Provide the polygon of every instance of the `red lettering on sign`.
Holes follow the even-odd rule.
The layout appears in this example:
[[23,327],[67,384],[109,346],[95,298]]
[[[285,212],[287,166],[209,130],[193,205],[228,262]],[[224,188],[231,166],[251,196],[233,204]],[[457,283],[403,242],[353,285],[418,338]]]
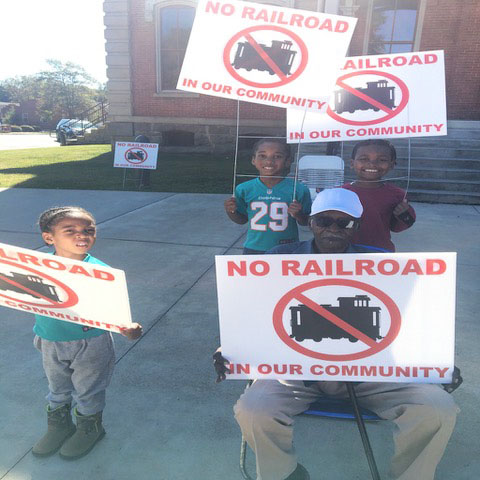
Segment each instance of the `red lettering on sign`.
[[300,375],[303,373],[302,370],[302,366],[297,364],[292,364],[294,365],[290,365],[290,374],[296,374]]
[[220,9],[221,14],[226,15],[224,16],[229,16],[233,14],[235,10],[235,7],[231,4],[225,4],[221,5],[220,2],[216,2],[215,5],[212,1],[208,1],[206,7],[205,12],[207,13],[212,12],[210,13],[218,14]]
[[428,53],[421,55],[415,54],[410,57],[402,55],[391,57],[383,57],[379,56],[363,58],[351,58],[346,61],[342,70],[357,69],[379,68],[396,66],[413,65],[419,65],[436,63],[438,60],[438,56],[433,53]]
[[266,374],[267,374],[271,373],[272,369],[272,368],[270,365],[266,364],[260,364],[257,369],[259,373]]
[[238,265],[234,262],[232,261],[228,261],[227,264],[227,273],[229,277],[234,276],[235,273],[237,273],[241,276],[246,276],[247,274],[246,265],[246,261],[240,261],[240,265]]
[[297,14],[293,14],[291,18],[290,25],[295,26],[301,27],[302,26],[303,18],[304,18],[303,15]]
[[238,374],[246,373],[244,374],[250,374],[250,364],[233,364],[235,365],[230,365],[230,372]]
[[406,263],[401,273],[401,275],[406,275],[410,273],[415,273],[418,275],[423,275],[423,272],[417,260],[413,259],[409,259]]
[[18,253],[18,260],[25,263],[31,263],[37,266],[41,266],[37,257],[19,252]]
[[332,23],[331,19],[327,19],[320,25],[319,30],[324,30],[332,31],[333,29]]
[[243,18],[247,18],[251,20],[254,20],[253,16],[255,12],[255,8],[253,7],[244,7],[243,12],[242,10],[241,17]]
[[334,32],[335,31],[337,33],[345,33],[348,29],[349,25],[347,22],[343,21],[337,21]]
[[73,265],[69,271],[71,273],[79,273],[89,277],[91,277],[91,276],[82,266],[78,265]]
[[95,278],[104,280],[111,281],[115,280],[115,278],[111,273],[95,269],[93,269],[93,273]]
[[301,275],[299,271],[300,262],[295,260],[289,260],[287,261],[282,261],[282,275],[284,276],[288,276],[290,272],[291,273],[296,276],[300,276]]
[[317,275],[323,275],[323,273],[320,267],[316,261],[312,260],[308,261],[303,272],[303,275],[307,275],[311,273],[315,273]]
[[270,267],[268,263],[264,261],[255,261],[250,264],[250,271],[253,275],[258,276],[264,276],[268,274],[270,270]]
[[384,275],[394,275],[399,272],[400,267],[397,261],[393,260],[386,259],[379,262],[378,267],[377,267],[379,272]]
[[0,256],[3,258],[13,260],[17,260],[17,258],[15,257],[11,257],[7,255],[3,249],[0,249]]
[[426,274],[429,275],[439,275],[445,273],[446,269],[446,264],[444,260],[438,259],[427,259],[426,264]]
[[363,271],[364,272],[369,275],[375,275],[375,273],[373,269],[374,265],[374,261],[372,260],[364,259],[366,260],[356,260],[355,263],[355,274],[358,275],[363,275]]
[[55,260],[47,259],[42,259],[42,263],[47,267],[56,270],[66,270],[66,266],[63,264]]
[[336,262],[336,266],[337,274],[340,275],[353,275],[353,271],[344,271],[343,268],[343,261],[341,260],[337,260]]

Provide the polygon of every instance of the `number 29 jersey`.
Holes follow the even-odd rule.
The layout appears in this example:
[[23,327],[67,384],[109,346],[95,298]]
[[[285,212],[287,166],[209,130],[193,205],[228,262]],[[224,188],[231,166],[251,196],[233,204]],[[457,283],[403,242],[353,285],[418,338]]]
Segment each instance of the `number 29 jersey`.
[[[238,185],[235,191],[238,212],[248,217],[248,229],[246,241],[243,246],[254,250],[265,251],[275,246],[299,241],[297,221],[287,213],[288,205],[293,202],[294,180],[287,177],[270,189],[258,178],[251,180]],[[297,181],[295,197],[302,206],[302,210],[307,216],[310,212],[311,206],[311,199],[309,189],[303,184]]]

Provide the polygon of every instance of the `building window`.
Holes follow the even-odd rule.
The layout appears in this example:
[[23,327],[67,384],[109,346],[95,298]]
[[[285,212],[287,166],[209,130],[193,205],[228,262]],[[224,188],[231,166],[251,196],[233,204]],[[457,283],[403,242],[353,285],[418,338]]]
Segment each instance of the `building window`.
[[368,47],[368,54],[384,54],[410,52],[414,50],[415,34],[417,25],[419,5],[420,0],[373,0],[370,33]]
[[157,40],[158,62],[158,87],[160,91],[170,91],[175,90],[189,38],[195,14],[195,8],[187,5],[170,5],[158,9],[157,14]]
[[177,130],[179,131],[169,131],[163,132],[163,136],[164,146],[194,146],[194,133],[192,132],[183,131]]

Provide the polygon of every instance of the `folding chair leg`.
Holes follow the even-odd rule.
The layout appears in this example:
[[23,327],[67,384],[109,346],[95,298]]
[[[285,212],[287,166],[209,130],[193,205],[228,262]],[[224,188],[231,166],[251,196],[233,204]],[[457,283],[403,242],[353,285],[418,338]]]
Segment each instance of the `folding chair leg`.
[[368,436],[363,418],[360,412],[353,384],[352,382],[346,382],[347,389],[353,406],[355,417],[362,441],[367,459],[369,465],[373,480],[381,480],[374,457],[373,453]]
[[242,435],[242,439],[240,453],[240,470],[244,479],[247,480],[254,480],[249,474],[246,469],[246,459],[247,445],[246,441]]

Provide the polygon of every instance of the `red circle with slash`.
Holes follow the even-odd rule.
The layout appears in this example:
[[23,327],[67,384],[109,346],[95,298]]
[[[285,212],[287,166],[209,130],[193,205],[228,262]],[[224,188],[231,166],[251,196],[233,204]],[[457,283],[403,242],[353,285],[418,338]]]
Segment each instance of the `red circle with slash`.
[[[130,163],[133,164],[140,164],[146,161],[148,157],[148,154],[146,150],[140,147],[132,147],[125,151],[125,160]],[[142,160],[142,158],[136,155],[139,150],[143,152],[144,153],[144,157]],[[128,158],[128,153],[131,151],[135,158],[134,159]]]
[[50,276],[28,267],[4,260],[0,260],[0,264],[4,264],[27,271],[27,272],[50,282],[51,282],[52,286],[56,286],[63,290],[67,296],[66,302],[58,302],[49,298],[46,296],[21,284],[13,278],[7,276],[3,273],[0,272],[0,280],[17,288],[25,291],[25,294],[34,295],[48,302],[47,304],[43,303],[35,303],[17,299],[7,295],[0,293],[0,296],[19,303],[35,306],[53,308],[67,308],[77,304],[78,302],[78,296],[73,290],[66,285]]
[[[373,120],[363,121],[356,121],[344,118],[333,111],[329,105],[327,111],[328,115],[339,122],[344,123],[349,125],[360,126],[372,125],[384,122],[391,119],[397,115],[405,108],[408,103],[409,97],[409,91],[405,82],[396,76],[385,72],[370,70],[366,70],[359,72],[353,72],[342,76],[337,79],[336,85],[342,88],[348,92],[370,104],[374,107],[385,112],[385,116]],[[396,83],[400,88],[402,95],[401,103],[394,109],[389,108],[373,98],[361,92],[344,82],[344,80],[362,75],[376,75],[388,78]]]
[[[297,352],[312,358],[334,361],[350,361],[371,356],[383,350],[393,342],[399,333],[401,324],[401,314],[395,302],[387,295],[377,288],[359,281],[344,279],[331,279],[327,280],[317,280],[296,287],[285,294],[278,302],[273,313],[273,325],[276,333],[285,344]],[[384,338],[378,343],[341,319],[305,296],[302,292],[325,286],[339,286],[352,287],[369,293],[379,299],[386,307],[390,316],[390,327]],[[283,323],[283,314],[288,305],[293,300],[299,301],[345,331],[367,345],[366,349],[359,352],[340,354],[330,354],[318,352],[300,345],[287,333]]]
[[[285,28],[276,26],[262,26],[250,27],[242,30],[233,36],[227,43],[224,49],[223,58],[224,64],[227,70],[235,79],[244,84],[255,87],[266,88],[276,87],[286,85],[299,77],[305,69],[308,59],[308,50],[304,42],[299,36]],[[294,73],[288,76],[284,74],[278,66],[261,47],[250,33],[259,31],[272,31],[281,33],[289,37],[297,44],[300,49],[301,58],[300,63]],[[231,64],[231,52],[237,41],[244,37],[260,56],[281,80],[270,83],[263,83],[250,80],[238,74],[238,73]]]

